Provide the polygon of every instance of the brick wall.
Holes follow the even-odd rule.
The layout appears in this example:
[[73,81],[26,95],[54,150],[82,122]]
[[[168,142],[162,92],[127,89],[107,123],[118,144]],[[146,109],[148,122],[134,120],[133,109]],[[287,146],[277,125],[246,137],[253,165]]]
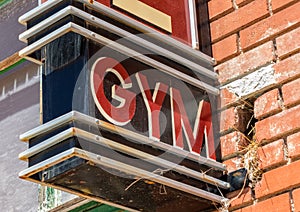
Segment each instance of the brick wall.
[[[222,89],[220,111],[222,161],[228,165],[229,172],[242,167],[249,167],[253,161],[259,162],[250,172],[249,176],[256,170],[258,171],[255,180],[260,181],[251,188],[245,188],[239,198],[234,198],[239,192],[232,193],[228,195],[232,200],[229,211],[300,211],[300,26],[300,2],[296,0],[209,0],[209,7],[213,55],[217,61],[216,70],[219,74],[219,79]],[[248,158],[251,150],[252,157]]]

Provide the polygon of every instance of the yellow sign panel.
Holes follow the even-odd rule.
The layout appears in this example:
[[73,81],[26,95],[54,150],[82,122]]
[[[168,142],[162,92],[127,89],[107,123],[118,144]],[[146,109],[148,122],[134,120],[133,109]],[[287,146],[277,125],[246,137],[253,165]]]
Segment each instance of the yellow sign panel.
[[150,23],[159,27],[171,33],[172,29],[171,16],[168,15],[144,3],[138,0],[113,0],[113,5],[118,7],[146,21],[150,22]]

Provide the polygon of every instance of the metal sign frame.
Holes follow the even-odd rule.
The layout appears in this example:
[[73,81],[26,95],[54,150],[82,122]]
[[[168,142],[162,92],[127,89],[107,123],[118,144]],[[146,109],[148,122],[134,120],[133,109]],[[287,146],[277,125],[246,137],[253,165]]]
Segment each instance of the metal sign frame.
[[[85,166],[96,164],[139,178],[147,179],[190,195],[221,204],[224,204],[230,200],[220,195],[202,189],[204,184],[215,188],[230,189],[230,184],[216,178],[226,172],[226,166],[216,161],[170,145],[162,142],[154,142],[148,137],[84,114],[76,111],[71,111],[42,125],[20,136],[20,140],[29,142],[29,149],[19,155],[20,159],[28,161],[30,167],[20,173],[20,177],[32,181],[48,185],[47,180],[35,178],[37,173],[42,174],[50,168],[64,162],[71,158],[80,158],[86,161]],[[43,64],[44,60],[42,52],[48,45],[66,35],[72,33],[95,43],[107,46],[116,51],[181,81],[214,97],[219,96],[219,90],[216,86],[217,75],[213,70],[214,59],[174,39],[97,2],[91,3],[87,0],[54,0],[48,1],[19,18],[20,23],[28,25],[28,29],[18,37],[29,45],[20,51],[19,55],[38,64]],[[84,150],[73,144],[78,138],[90,144],[97,145],[98,149],[108,148],[134,158],[141,159],[141,167],[136,167],[132,164],[126,164],[107,155],[102,155],[92,150]],[[203,173],[190,167],[175,163],[170,159],[156,157],[140,147],[142,145],[157,151],[164,151],[173,157],[180,157],[204,167],[208,170],[212,169],[210,174]],[[183,67],[188,71],[184,72],[174,64],[139,53],[139,48],[131,48],[126,44],[121,44],[93,29],[100,29],[119,37],[126,38],[128,42],[149,50]],[[152,167],[158,167],[173,171],[177,175],[181,175],[202,185],[198,187],[189,183],[179,182],[173,177],[160,175],[147,170],[148,165]],[[58,186],[53,183],[48,183],[52,186],[75,194],[129,210],[135,210],[123,205],[112,203],[96,195],[88,195],[63,186]],[[95,127],[100,130],[106,131],[117,136],[123,136],[130,146],[128,146],[93,131],[88,131],[89,127]],[[147,35],[143,37],[138,36],[131,31],[127,31],[119,25],[112,23],[112,21],[124,25]],[[107,17],[113,21],[103,20],[93,13]],[[67,150],[57,147],[65,142]],[[139,148],[132,147],[134,142]],[[215,172],[214,176],[209,175]]]

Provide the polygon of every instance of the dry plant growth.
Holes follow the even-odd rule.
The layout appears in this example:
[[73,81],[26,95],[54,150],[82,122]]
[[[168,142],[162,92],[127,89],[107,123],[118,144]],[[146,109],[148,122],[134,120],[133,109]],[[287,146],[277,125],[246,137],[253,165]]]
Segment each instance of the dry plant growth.
[[[228,202],[224,203],[217,211],[224,212],[228,212],[231,204],[234,200],[238,199],[243,192],[247,184],[247,180],[249,182],[248,186],[251,188],[252,194],[255,187],[262,177],[262,171],[260,167],[260,160],[258,155],[258,151],[259,145],[256,141],[255,136],[255,121],[253,113],[253,104],[243,99],[243,104],[237,107],[237,108],[245,113],[245,114],[240,115],[246,117],[245,119],[239,121],[245,121],[247,118],[247,123],[244,127],[243,131],[234,126],[234,130],[240,132],[246,142],[241,142],[240,138],[238,142],[239,155],[241,158],[241,166],[247,170],[247,174],[245,178],[243,186],[238,195],[233,198]],[[219,192],[223,195],[220,189]]]

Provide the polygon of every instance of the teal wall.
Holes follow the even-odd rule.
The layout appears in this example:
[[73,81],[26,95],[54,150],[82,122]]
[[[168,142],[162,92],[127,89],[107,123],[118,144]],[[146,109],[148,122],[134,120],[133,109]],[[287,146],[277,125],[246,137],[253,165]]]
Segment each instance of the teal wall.
[[12,1],[13,0],[0,0],[0,7],[1,7],[8,3]]
[[71,212],[125,212],[127,211],[117,208],[107,205],[98,202],[92,201],[79,207],[75,209],[68,211]]

